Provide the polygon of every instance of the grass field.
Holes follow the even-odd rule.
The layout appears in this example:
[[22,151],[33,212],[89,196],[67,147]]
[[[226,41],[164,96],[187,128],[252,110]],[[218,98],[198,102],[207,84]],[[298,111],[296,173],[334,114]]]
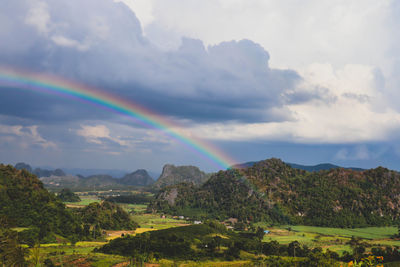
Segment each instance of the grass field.
[[352,237],[350,236],[358,237],[366,239],[382,239],[389,238],[393,235],[397,233],[398,231],[397,227],[377,227],[355,228],[349,229],[321,227],[305,226],[291,226],[293,231],[315,233],[325,235],[339,236],[346,237]]
[[101,200],[96,196],[80,196],[81,200],[80,202],[65,202],[63,203],[67,205],[67,207],[83,207],[89,205],[90,203],[97,202],[101,202]]
[[147,205],[145,204],[134,204],[118,203],[123,209],[129,213],[130,212],[134,211],[136,213],[145,213],[147,208]]
[[30,228],[25,227],[16,227],[11,229],[18,232],[21,232]]
[[324,249],[329,249],[338,253],[341,254],[345,251],[351,252],[351,247],[346,244],[351,238],[352,236],[362,238],[364,242],[374,246],[383,246],[387,245],[394,246],[400,246],[400,240],[394,240],[389,238],[398,232],[397,227],[373,227],[349,229],[322,227],[304,226],[281,226],[279,227],[266,227],[270,232],[269,234],[265,235],[263,241],[267,242],[275,240],[276,241],[283,244],[289,244],[290,242],[297,241],[302,244],[312,247],[321,247]]
[[156,214],[138,214],[132,216],[134,221],[136,221],[141,227],[142,228],[149,228],[158,230],[163,229],[185,225],[190,224],[185,220],[181,220],[169,217],[170,218],[161,218],[160,215]]
[[57,266],[90,266],[105,267],[112,266],[119,263],[126,262],[127,258],[115,255],[108,255],[100,253],[94,253],[93,249],[100,246],[104,244],[103,242],[78,242],[75,246],[54,244],[46,246],[41,245],[40,250],[40,255],[42,263],[46,259],[50,259]]

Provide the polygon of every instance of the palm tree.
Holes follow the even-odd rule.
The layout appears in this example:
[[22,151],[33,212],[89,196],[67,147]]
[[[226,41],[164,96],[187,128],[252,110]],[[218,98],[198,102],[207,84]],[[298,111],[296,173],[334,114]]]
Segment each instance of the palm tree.
[[40,244],[35,244],[31,251],[31,255],[30,260],[34,267],[40,266],[41,257],[40,250]]

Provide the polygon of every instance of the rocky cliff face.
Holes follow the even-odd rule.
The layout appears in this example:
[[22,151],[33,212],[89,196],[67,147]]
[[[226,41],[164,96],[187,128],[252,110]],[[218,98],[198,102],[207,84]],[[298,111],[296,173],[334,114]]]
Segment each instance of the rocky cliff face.
[[186,183],[191,183],[195,185],[200,185],[209,179],[210,175],[203,172],[197,167],[193,166],[176,166],[168,164],[163,167],[162,173],[159,178],[154,185],[157,188],[161,188],[165,186],[173,185],[185,182]]

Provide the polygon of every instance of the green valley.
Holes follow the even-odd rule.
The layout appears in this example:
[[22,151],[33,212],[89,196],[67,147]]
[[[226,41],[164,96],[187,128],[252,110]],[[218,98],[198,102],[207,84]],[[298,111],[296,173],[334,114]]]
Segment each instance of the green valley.
[[[339,266],[356,261],[364,266],[376,266],[400,260],[400,238],[398,224],[396,199],[390,197],[397,194],[398,173],[384,169],[379,169],[365,171],[337,169],[309,172],[293,168],[276,159],[270,159],[245,168],[228,170],[214,174],[203,184],[184,183],[162,187],[158,192],[151,187],[138,189],[74,192],[69,189],[64,189],[55,194],[48,192],[38,178],[25,170],[17,170],[11,166],[2,165],[0,169],[0,196],[3,204],[0,209],[2,242],[0,246],[0,260],[7,266],[81,266],[130,266],[204,266]],[[374,200],[380,206],[372,206]],[[363,199],[372,199],[368,203]],[[373,212],[380,212],[378,217]],[[312,209],[320,209],[317,213]]]

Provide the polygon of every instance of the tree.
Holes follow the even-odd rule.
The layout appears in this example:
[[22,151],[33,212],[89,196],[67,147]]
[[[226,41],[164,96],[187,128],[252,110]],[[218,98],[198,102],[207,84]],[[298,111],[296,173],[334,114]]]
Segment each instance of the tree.
[[397,237],[400,238],[400,223],[398,226],[398,230]]
[[13,250],[9,255],[7,259],[6,264],[10,266],[21,267],[29,266],[28,265],[28,263],[25,258],[29,255],[29,249],[27,248],[22,247],[18,245],[17,246],[13,248]]
[[298,253],[300,249],[300,243],[298,241],[294,241],[290,243],[288,247],[288,252],[289,256],[296,257],[296,249]]
[[58,195],[58,197],[61,201],[66,202],[77,202],[81,201],[81,200],[78,195],[77,195],[74,193],[68,188],[65,188],[61,190],[61,191]]
[[353,256],[355,260],[360,260],[362,257],[366,249],[367,243],[363,242],[361,242],[361,239],[356,237],[352,236],[350,241],[346,242],[351,246],[353,252]]
[[28,248],[21,247],[18,242],[17,233],[18,232],[6,229],[4,230],[0,230],[0,261],[3,265],[8,266],[22,267],[27,266],[27,262],[24,258],[28,256],[29,252]]
[[258,227],[256,231],[256,237],[260,240],[262,240],[265,234],[264,229],[262,227]]
[[31,251],[31,254],[30,261],[33,265],[35,267],[40,266],[40,262],[42,258],[40,251],[40,244],[35,244]]

